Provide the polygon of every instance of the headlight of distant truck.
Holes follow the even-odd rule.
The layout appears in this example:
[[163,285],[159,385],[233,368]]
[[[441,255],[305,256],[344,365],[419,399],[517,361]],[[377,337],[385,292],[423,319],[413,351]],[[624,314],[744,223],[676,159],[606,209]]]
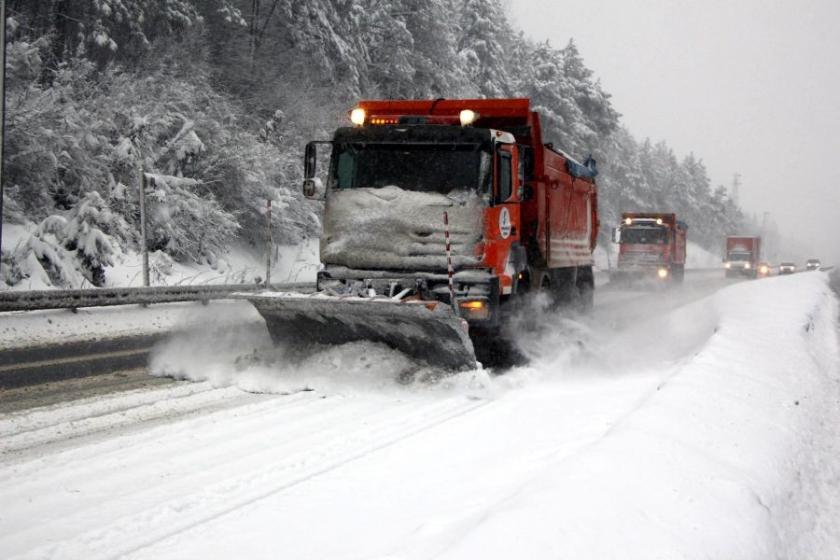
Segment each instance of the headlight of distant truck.
[[668,275],[668,270],[665,268],[659,268],[657,272],[658,277],[661,279],[665,279]]
[[745,269],[749,269],[751,268],[751,264],[748,262],[746,263],[745,263],[744,267]]
[[724,266],[725,266],[726,269],[731,269],[732,266],[730,262],[726,262]]

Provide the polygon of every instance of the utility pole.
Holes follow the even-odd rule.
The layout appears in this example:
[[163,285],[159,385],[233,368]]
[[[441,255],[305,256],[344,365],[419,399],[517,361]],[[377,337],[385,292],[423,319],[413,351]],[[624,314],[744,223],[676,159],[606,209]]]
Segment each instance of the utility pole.
[[146,220],[146,212],[145,205],[147,178],[145,173],[141,167],[140,172],[139,205],[140,211],[140,229],[141,243],[142,265],[143,286],[147,287],[150,286],[148,251]]
[[732,199],[736,206],[740,204],[741,174],[736,172],[733,176],[732,187]]
[[272,257],[271,259],[273,245],[272,224],[272,202],[269,198],[266,202],[267,237],[266,260],[266,271],[265,284],[267,289],[270,289],[271,283],[271,271]]
[[0,256],[2,253],[2,232],[4,209],[3,205],[5,180],[4,179],[4,151],[5,129],[5,68],[6,64],[5,37],[5,0],[0,0],[0,61],[3,65],[0,68],[0,95],[2,95],[2,100],[0,100]]

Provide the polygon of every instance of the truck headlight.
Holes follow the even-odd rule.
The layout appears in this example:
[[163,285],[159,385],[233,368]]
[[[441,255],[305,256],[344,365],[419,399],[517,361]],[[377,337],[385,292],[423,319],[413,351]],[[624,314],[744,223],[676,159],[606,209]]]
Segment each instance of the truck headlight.
[[460,110],[459,116],[460,122],[462,126],[467,126],[472,124],[476,121],[478,117],[478,113],[472,110],[468,109]]
[[357,126],[361,126],[364,125],[366,117],[366,113],[363,108],[357,107],[352,110],[350,114],[350,119],[353,124]]
[[732,266],[730,262],[726,262],[724,266],[725,266],[726,269],[731,269]]
[[751,268],[751,264],[748,262],[746,263],[745,263],[744,267],[745,269],[749,269]]
[[668,269],[664,268],[659,268],[657,272],[658,277],[661,279],[665,279],[668,275]]

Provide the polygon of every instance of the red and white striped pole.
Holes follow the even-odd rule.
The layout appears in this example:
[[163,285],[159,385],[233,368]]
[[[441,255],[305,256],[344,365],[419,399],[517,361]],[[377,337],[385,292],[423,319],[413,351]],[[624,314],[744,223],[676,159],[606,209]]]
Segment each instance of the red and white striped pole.
[[450,301],[452,306],[456,313],[458,312],[455,296],[453,276],[454,272],[451,255],[451,248],[449,228],[448,211],[443,213],[444,221],[445,247],[447,260],[448,272],[448,284],[450,295]]

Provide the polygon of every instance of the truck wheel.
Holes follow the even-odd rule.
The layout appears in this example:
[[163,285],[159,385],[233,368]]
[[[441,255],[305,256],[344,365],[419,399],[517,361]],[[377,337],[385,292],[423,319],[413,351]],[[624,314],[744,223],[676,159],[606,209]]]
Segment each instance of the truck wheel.
[[575,267],[563,268],[553,269],[549,271],[550,283],[548,287],[553,300],[553,307],[558,308],[563,308],[573,304],[578,299],[577,274],[578,269]]
[[475,350],[476,358],[485,367],[506,369],[527,363],[527,359],[521,352],[505,327],[484,329],[474,329],[470,334]]
[[674,265],[672,269],[672,277],[675,282],[679,284],[683,284],[685,273],[684,265]]
[[580,311],[585,313],[591,311],[594,305],[594,293],[595,289],[594,278],[594,274],[591,266],[586,267],[579,267],[577,270],[576,282],[577,294],[577,301]]

